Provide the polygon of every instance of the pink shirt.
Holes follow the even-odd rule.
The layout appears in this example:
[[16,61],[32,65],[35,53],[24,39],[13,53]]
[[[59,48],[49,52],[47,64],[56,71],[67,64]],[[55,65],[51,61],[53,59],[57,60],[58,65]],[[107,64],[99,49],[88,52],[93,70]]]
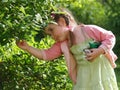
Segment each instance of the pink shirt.
[[111,64],[114,69],[116,66],[115,61],[117,58],[117,57],[113,51],[114,50],[112,50],[115,44],[116,40],[114,34],[110,31],[108,31],[100,27],[93,25],[85,25],[85,30],[84,28],[85,32],[89,35],[89,37],[97,41],[100,41],[102,44],[99,46],[104,49],[106,53],[104,55],[107,57]]
[[42,55],[44,60],[54,60],[54,59],[59,57],[59,55],[60,57],[62,53],[61,48],[61,43],[63,42],[58,42],[54,44],[51,48],[47,49],[41,50],[42,51]]

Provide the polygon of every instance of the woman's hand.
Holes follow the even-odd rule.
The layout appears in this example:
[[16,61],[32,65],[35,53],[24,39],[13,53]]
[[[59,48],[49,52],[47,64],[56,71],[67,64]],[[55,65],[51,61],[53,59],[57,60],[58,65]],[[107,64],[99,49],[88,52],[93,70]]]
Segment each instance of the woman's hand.
[[22,40],[18,41],[16,41],[16,45],[20,48],[24,50],[28,50],[29,48],[29,46],[26,41]]
[[100,48],[96,48],[94,49],[90,49],[91,52],[90,53],[86,53],[86,59],[91,62],[95,60],[94,59],[98,57],[99,55],[104,53],[104,49]]

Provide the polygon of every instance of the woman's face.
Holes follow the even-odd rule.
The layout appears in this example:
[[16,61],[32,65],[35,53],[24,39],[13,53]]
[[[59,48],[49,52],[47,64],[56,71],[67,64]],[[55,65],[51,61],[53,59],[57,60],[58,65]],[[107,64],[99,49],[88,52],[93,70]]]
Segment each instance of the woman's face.
[[54,24],[49,24],[46,28],[46,33],[50,35],[55,41],[63,41],[67,39],[67,33],[64,27]]

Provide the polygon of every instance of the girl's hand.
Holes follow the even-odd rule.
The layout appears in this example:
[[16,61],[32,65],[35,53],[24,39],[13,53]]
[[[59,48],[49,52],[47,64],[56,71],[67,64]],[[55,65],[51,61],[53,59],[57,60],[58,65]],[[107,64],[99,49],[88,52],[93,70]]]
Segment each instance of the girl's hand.
[[95,57],[96,59],[99,55],[104,53],[104,50],[101,48],[97,48],[93,49],[90,49],[91,52],[90,53],[86,53],[86,59],[91,62],[95,60]]
[[26,50],[30,47],[29,46],[26,41],[22,40],[18,41],[16,41],[16,45],[20,48],[24,50]]

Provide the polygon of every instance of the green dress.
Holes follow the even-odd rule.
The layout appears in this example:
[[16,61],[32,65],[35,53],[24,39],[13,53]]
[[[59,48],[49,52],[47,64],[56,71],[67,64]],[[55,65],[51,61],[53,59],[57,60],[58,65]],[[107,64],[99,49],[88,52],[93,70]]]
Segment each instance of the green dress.
[[87,48],[88,46],[89,48],[89,43],[88,45],[89,40],[81,44],[73,45],[70,49],[74,56],[77,61],[77,80],[76,85],[73,86],[73,90],[118,90],[118,88],[115,74],[114,70],[107,59],[104,55],[101,55],[98,57],[92,62],[87,61],[85,58],[85,52],[84,54],[83,49]]

